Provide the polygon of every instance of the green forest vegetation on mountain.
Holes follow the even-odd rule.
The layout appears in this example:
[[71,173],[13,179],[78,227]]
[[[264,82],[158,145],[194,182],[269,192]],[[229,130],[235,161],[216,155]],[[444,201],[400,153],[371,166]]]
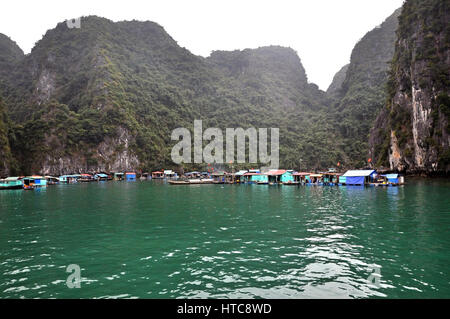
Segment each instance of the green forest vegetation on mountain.
[[[228,127],[280,127],[281,163],[287,167],[305,167],[317,168],[331,165],[340,159],[339,152],[333,148],[336,137],[332,132],[332,125],[327,119],[327,110],[330,99],[314,85],[308,83],[304,69],[297,54],[290,48],[273,47],[231,52],[215,52],[207,59],[195,56],[181,47],[157,24],[150,22],[124,22],[116,23],[97,17],[84,18],[80,29],[68,29],[63,22],[46,34],[29,55],[25,56],[8,79],[8,85],[17,89],[7,97],[9,104],[8,114],[14,123],[13,146],[15,156],[20,164],[19,172],[39,171],[55,159],[70,157],[79,159],[78,167],[115,166],[98,157],[98,145],[110,138],[107,147],[119,155],[126,146],[138,157],[139,166],[134,169],[147,170],[172,166],[170,152],[174,142],[170,140],[171,131],[178,127],[192,128],[194,119],[202,119],[204,127],[218,127],[224,129]],[[125,146],[118,136],[122,128],[130,138]]]
[[390,166],[399,170],[432,172],[439,171],[449,171],[450,167],[449,131],[450,99],[449,95],[450,79],[450,26],[448,22],[450,18],[450,1],[426,0],[427,1],[410,0],[405,2],[399,21],[395,51],[390,70],[390,74],[387,85],[387,102],[377,120],[371,137],[372,151],[377,160],[378,165]]
[[[136,170],[147,171],[163,168],[184,169],[204,169],[206,165],[186,165],[180,167],[171,162],[170,152],[175,142],[170,139],[172,130],[178,127],[186,127],[192,131],[194,119],[203,119],[203,127],[234,128],[280,128],[280,166],[301,170],[327,169],[341,163],[344,168],[361,168],[368,165],[370,130],[386,99],[389,64],[394,54],[399,9],[382,24],[362,38],[353,50],[350,64],[339,71],[327,93],[308,81],[306,73],[296,52],[289,48],[275,46],[233,51],[215,51],[207,58],[196,56],[180,46],[157,23],[133,21],[115,22],[94,16],[81,18],[81,28],[69,29],[64,22],[46,33],[27,56],[6,36],[0,37],[0,88],[5,109],[0,137],[10,150],[9,169],[16,174],[46,173],[59,174],[86,171]],[[249,168],[257,165],[249,164],[241,166]]]
[[398,24],[398,20],[401,10],[399,9],[378,27],[366,34],[364,38],[358,42],[353,50],[350,63],[340,89],[335,94],[338,100],[335,105],[336,119],[336,128],[341,136],[341,147],[350,161],[359,166],[368,160],[369,146],[369,134],[377,115],[384,105],[385,101],[386,84],[388,77],[389,64],[393,57],[395,44],[395,34]]

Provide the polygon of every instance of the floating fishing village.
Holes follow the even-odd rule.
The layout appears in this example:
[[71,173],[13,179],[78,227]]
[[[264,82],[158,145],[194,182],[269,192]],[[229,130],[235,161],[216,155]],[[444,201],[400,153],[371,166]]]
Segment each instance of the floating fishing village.
[[16,177],[8,177],[0,180],[0,190],[15,189],[31,190],[52,185],[63,184],[86,183],[91,182],[151,180],[165,180],[171,185],[191,185],[214,184],[241,184],[303,186],[399,186],[405,184],[405,177],[398,174],[380,174],[375,170],[350,170],[344,173],[339,173],[334,169],[330,169],[326,172],[313,173],[309,172],[298,172],[293,170],[273,169],[266,172],[262,172],[256,169],[243,170],[233,173],[229,173],[224,171],[190,172],[179,174],[172,170],[164,170],[147,173],[138,174],[135,172],[125,172],[63,175],[58,177],[50,176],[41,176],[37,175]]

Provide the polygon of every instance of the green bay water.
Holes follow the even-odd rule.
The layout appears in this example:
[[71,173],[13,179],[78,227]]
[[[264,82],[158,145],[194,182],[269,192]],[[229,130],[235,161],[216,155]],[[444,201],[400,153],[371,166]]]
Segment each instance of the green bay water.
[[[450,181],[444,180],[409,179],[407,186],[390,188],[242,185],[213,185],[175,186],[155,181],[87,183],[52,186],[39,191],[0,191],[0,298],[417,298],[450,298]],[[81,288],[68,289],[66,267],[75,263],[81,267]],[[379,282],[369,275],[380,272]]]

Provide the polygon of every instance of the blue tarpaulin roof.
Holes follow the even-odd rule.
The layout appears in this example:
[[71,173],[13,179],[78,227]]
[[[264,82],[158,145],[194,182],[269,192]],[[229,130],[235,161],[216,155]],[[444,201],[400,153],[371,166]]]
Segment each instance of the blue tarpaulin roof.
[[346,184],[349,185],[364,185],[364,181],[365,177],[363,176],[350,176],[346,177]]

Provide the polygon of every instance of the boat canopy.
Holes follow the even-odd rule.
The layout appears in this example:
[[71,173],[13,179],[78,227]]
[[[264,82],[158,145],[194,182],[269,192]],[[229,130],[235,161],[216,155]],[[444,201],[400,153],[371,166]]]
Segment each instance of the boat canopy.
[[108,175],[101,173],[94,175],[101,178],[107,178],[108,176]]

